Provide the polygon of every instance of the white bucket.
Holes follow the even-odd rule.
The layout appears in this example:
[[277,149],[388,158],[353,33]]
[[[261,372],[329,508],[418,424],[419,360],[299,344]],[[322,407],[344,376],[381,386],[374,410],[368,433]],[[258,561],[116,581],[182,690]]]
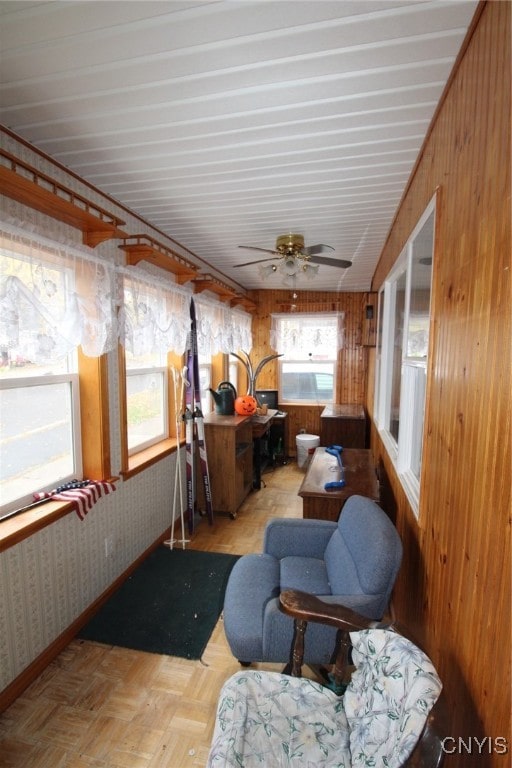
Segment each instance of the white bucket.
[[296,436],[297,454],[297,462],[299,467],[303,468],[307,468],[311,458],[314,453],[316,448],[320,445],[320,440],[319,436],[308,434],[299,434]]

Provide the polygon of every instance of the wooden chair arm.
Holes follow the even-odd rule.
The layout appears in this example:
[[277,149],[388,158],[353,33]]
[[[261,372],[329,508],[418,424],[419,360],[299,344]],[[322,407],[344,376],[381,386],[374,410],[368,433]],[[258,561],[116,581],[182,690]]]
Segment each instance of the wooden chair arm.
[[314,595],[295,590],[284,590],[280,595],[280,607],[283,612],[297,620],[306,621],[311,621],[330,625],[346,632],[378,627],[380,623],[370,619],[340,604],[327,603]]
[[280,595],[280,609],[294,619],[294,636],[290,663],[287,668],[293,677],[300,677],[302,668],[304,653],[304,637],[308,622],[314,622],[331,625],[338,629],[341,635],[334,667],[334,684],[336,690],[343,690],[343,680],[346,675],[350,645],[349,632],[378,627],[380,623],[370,619],[344,606],[338,604],[328,603],[313,595],[295,590],[284,590]]

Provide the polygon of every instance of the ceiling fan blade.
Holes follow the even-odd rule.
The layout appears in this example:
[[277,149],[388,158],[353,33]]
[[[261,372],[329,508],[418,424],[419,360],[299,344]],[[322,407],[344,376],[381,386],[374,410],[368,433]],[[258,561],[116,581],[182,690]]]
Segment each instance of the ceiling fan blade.
[[325,252],[329,250],[335,250],[335,248],[331,246],[324,244],[318,244],[302,248],[302,252],[309,255],[313,255]]
[[242,267],[257,264],[259,264],[270,261],[275,261],[282,257],[272,257],[274,258],[259,259],[254,261],[238,264],[232,266],[237,267]]
[[240,248],[254,250],[267,253],[271,253],[277,255],[281,255],[278,251],[271,249],[267,249],[259,247],[250,246],[242,245],[237,246]]
[[328,266],[343,268],[348,268],[352,266],[352,262],[347,260],[331,258],[318,256],[319,257],[312,257],[310,260],[311,263]]

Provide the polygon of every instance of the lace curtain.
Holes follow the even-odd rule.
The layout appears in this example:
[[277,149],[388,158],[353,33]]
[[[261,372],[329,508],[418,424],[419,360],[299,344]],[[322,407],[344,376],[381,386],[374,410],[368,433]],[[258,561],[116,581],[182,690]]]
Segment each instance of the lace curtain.
[[47,364],[60,360],[80,344],[86,356],[98,356],[116,347],[117,339],[114,287],[114,265],[93,255],[88,250],[53,242],[37,234],[33,234],[7,222],[0,222],[0,346],[3,355],[8,354],[12,360],[20,359]]
[[332,359],[343,346],[344,340],[344,313],[338,312],[330,312],[326,313],[307,313],[271,314],[271,330],[270,341],[271,347],[284,356],[285,359],[301,360],[318,359]]
[[[14,360],[23,359],[46,364],[60,360],[80,344],[85,355],[96,357],[115,348],[118,340],[134,355],[156,352],[184,354],[190,325],[190,306],[191,290],[158,278],[135,267],[117,267],[106,259],[95,256],[89,249],[56,243],[40,235],[33,234],[10,222],[0,222],[0,350]],[[251,316],[200,295],[195,297],[199,352],[206,355],[252,348]]]
[[221,304],[211,302],[204,297],[198,295],[194,299],[196,310],[198,349],[200,354],[209,356],[222,352],[227,354],[243,349],[251,350],[252,344],[251,318],[248,314]]
[[[120,340],[128,351],[135,355],[146,353],[165,353],[172,351],[180,355],[184,353],[190,326],[190,306],[191,292],[173,283],[167,283],[137,269],[124,268],[119,270],[123,283],[123,299],[119,314],[119,330]],[[252,347],[251,318],[248,314],[232,309],[201,295],[194,296],[199,354],[209,357],[219,352],[227,353],[240,349],[246,344],[248,349]]]
[[187,335],[190,323],[189,314],[189,304],[190,294],[178,289],[174,284],[158,281],[156,277],[141,274],[140,270],[132,269],[127,267],[118,270],[122,285],[122,299],[119,311],[119,337],[121,342],[129,352],[136,356],[144,354],[160,353],[165,355],[169,350],[181,355],[185,351]]

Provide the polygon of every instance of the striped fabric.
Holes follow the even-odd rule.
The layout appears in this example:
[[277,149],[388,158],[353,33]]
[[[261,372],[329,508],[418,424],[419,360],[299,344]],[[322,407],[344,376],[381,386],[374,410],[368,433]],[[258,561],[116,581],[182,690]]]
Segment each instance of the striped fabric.
[[114,483],[106,481],[91,481],[90,484],[81,488],[72,489],[59,492],[55,490],[51,491],[34,493],[33,495],[35,500],[51,499],[57,501],[63,501],[68,503],[72,503],[79,518],[83,520],[85,516],[102,496],[116,490]]

